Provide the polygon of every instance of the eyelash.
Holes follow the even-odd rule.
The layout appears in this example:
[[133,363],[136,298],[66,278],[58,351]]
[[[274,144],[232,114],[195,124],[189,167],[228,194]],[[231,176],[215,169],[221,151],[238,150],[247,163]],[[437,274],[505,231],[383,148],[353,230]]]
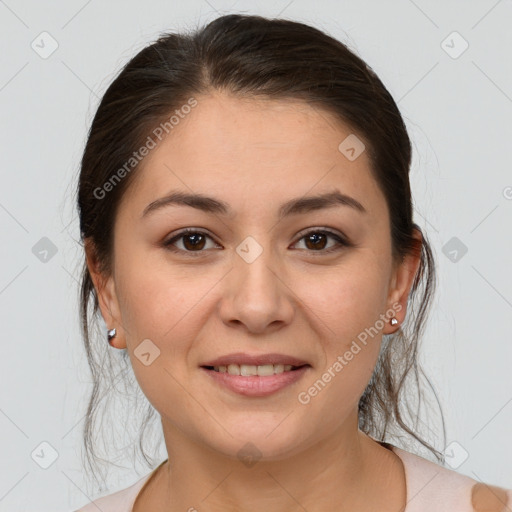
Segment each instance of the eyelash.
[[[330,248],[316,251],[305,249],[307,252],[316,253],[320,253],[319,256],[332,253],[339,250],[344,247],[351,247],[354,245],[346,240],[347,239],[329,230],[321,229],[313,229],[303,234],[297,241],[298,242],[302,240],[310,234],[319,234],[317,233],[325,234],[334,239],[339,245]],[[172,244],[187,235],[194,234],[198,234],[203,235],[213,240],[213,238],[205,232],[191,228],[187,228],[162,244],[166,249],[176,253],[186,253],[187,256],[196,257],[200,256],[206,250],[190,251],[175,248]]]

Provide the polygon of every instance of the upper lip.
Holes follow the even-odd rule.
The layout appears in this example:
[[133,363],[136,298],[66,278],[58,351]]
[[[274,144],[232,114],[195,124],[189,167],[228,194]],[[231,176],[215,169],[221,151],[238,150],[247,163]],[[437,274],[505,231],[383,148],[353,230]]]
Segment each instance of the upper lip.
[[226,366],[230,364],[245,365],[256,365],[279,364],[297,366],[301,366],[309,364],[305,361],[289,355],[273,353],[267,354],[257,354],[253,355],[244,353],[233,353],[231,354],[225,355],[201,364],[200,366]]

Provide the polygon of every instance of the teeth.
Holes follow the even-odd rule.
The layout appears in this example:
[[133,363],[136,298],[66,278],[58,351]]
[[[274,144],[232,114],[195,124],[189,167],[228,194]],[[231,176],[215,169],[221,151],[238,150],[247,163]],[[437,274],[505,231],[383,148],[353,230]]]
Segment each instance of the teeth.
[[294,367],[291,365],[284,365],[280,364],[272,365],[273,364],[254,366],[256,365],[243,365],[231,364],[226,366],[214,366],[214,371],[231,374],[231,375],[248,376],[267,376],[282,373],[286,371],[290,371]]

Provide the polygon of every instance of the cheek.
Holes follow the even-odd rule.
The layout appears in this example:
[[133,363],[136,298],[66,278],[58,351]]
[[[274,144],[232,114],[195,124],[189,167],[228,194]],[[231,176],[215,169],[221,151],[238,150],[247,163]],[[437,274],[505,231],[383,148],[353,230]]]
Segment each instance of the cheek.
[[147,256],[139,262],[136,257],[123,258],[116,273],[119,284],[118,295],[123,323],[128,329],[127,343],[134,349],[141,340],[148,338],[152,340],[162,349],[177,351],[186,346],[186,340],[194,334],[194,323],[192,318],[200,313],[205,302],[205,296],[215,285],[218,280],[213,273],[197,269],[192,277],[191,271],[170,263],[163,258],[149,260]]
[[[177,407],[186,407],[186,396],[180,383],[186,382],[188,367],[185,363],[190,346],[197,335],[198,323],[194,321],[194,314],[201,299],[211,285],[199,279],[194,283],[180,279],[167,269],[167,273],[161,268],[147,264],[140,265],[126,259],[116,276],[120,283],[118,293],[123,324],[126,328],[126,343],[135,377],[141,389],[152,405],[160,412],[167,411],[171,402]],[[144,359],[144,353],[150,354]]]
[[326,391],[321,391],[322,398],[315,402],[318,411],[326,414],[335,424],[356,406],[373,373],[379,354],[382,335],[383,322],[379,316],[385,312],[386,285],[388,276],[385,270],[369,252],[365,257],[359,255],[357,262],[331,275],[324,293],[320,293],[320,286],[314,296],[310,295],[310,301],[307,305],[321,321],[317,323],[322,332],[319,337],[323,346],[324,360],[310,385]]
[[326,274],[313,276],[313,287],[309,277],[301,294],[309,308],[320,317],[333,336],[338,336],[339,340],[355,336],[362,330],[373,325],[379,319],[379,315],[385,311],[387,291],[387,285],[389,277],[388,263],[376,257],[372,251],[361,251],[355,256],[335,269],[331,268]]

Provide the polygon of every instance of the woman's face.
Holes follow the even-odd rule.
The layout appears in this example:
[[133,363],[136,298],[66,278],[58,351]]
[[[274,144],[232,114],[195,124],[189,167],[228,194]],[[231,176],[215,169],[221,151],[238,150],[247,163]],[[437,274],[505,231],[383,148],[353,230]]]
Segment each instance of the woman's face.
[[[196,98],[198,103],[143,160],[139,173],[121,202],[115,226],[114,273],[100,289],[101,312],[109,328],[117,327],[116,346],[128,350],[137,380],[146,396],[160,414],[166,435],[181,432],[196,442],[234,457],[248,441],[267,459],[293,454],[347,427],[354,428],[358,401],[370,378],[378,356],[382,334],[397,330],[388,323],[394,312],[401,322],[417,262],[394,267],[391,251],[389,216],[385,199],[370,172],[370,162],[365,150],[354,159],[351,151],[338,147],[352,132],[326,113],[301,102],[240,99],[218,93]],[[289,384],[267,394],[249,395],[228,387],[202,365],[235,352],[252,355],[277,354],[291,356],[309,365]],[[217,202],[198,203],[210,209],[171,203],[147,209],[154,202],[176,192],[206,196]],[[307,203],[282,210],[283,205],[337,192],[355,200]],[[185,228],[196,233],[178,237]]]

